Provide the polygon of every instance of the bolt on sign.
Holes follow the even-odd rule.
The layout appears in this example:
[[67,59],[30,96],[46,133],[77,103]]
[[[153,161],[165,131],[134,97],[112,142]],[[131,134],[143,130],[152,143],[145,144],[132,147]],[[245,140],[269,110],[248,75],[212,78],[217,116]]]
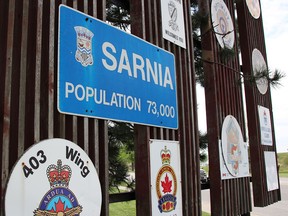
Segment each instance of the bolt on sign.
[[9,179],[5,196],[5,215],[10,216],[21,215],[25,216],[68,215],[80,216],[81,215],[100,215],[102,198],[99,179],[93,163],[85,152],[77,145],[67,140],[61,139],[50,139],[39,142],[28,149],[22,156],[15,165]]
[[162,30],[163,38],[181,47],[186,48],[186,41],[185,30],[184,21],[183,8],[183,4],[182,0],[161,0],[161,4],[162,26]]
[[150,141],[150,153],[151,175],[151,189],[152,211],[152,215],[169,215],[182,216],[182,196],[181,175],[180,152],[179,141],[156,140],[152,139]]
[[178,116],[175,67],[175,59],[173,54],[132,35],[118,29],[92,17],[61,4],[59,9],[60,19],[59,17],[58,85],[58,110],[63,113],[68,114],[129,122],[147,125],[177,129],[178,127]]

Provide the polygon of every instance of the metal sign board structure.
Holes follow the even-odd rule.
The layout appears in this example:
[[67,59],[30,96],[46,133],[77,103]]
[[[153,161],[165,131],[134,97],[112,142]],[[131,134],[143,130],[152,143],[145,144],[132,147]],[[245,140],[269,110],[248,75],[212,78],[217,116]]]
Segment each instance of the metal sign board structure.
[[25,152],[15,165],[8,182],[5,198],[5,215],[10,216],[21,215],[25,216],[32,215],[100,215],[102,199],[101,189],[98,175],[93,163],[83,149],[70,141],[62,139],[48,139],[40,142],[34,145]]
[[179,141],[174,141],[160,140],[150,139],[150,153],[151,175],[151,189],[152,211],[152,215],[173,215],[182,216],[182,194],[181,177],[180,150]]
[[[254,206],[259,207],[267,206],[281,200],[281,195],[280,186],[278,189],[274,188],[273,183],[270,186],[266,184],[267,176],[273,173],[267,172],[267,164],[269,169],[271,168],[269,163],[273,161],[272,156],[265,155],[265,151],[273,152],[276,153],[275,137],[273,119],[271,93],[269,82],[264,78],[256,81],[256,86],[248,82],[244,83],[249,136],[254,142],[249,146],[250,153],[251,169],[252,177]],[[263,26],[263,18],[261,14],[261,1],[257,0],[247,0],[245,1],[236,1],[237,17],[240,37],[240,45],[242,56],[242,66],[241,70],[246,77],[253,76],[259,72],[265,72],[267,69],[267,56],[265,44],[265,36]],[[268,160],[266,164],[266,156]]]
[[90,16],[63,5],[59,7],[59,28],[58,85],[58,110],[63,113],[67,114],[116,120],[174,129],[178,129],[178,115],[176,85],[175,66],[174,55],[141,39],[120,30]]

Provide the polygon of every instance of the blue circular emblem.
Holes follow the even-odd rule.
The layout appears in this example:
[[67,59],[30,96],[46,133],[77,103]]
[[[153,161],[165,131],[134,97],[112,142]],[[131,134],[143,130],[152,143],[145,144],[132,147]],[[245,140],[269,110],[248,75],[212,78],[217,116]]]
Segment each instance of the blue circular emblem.
[[54,213],[58,213],[60,212],[65,213],[69,211],[71,212],[73,211],[76,213],[73,215],[77,216],[79,215],[81,208],[78,203],[77,199],[72,191],[67,188],[61,187],[57,187],[48,191],[44,196],[41,202],[40,203],[38,211],[39,210]]
[[47,168],[47,176],[49,180],[51,188],[44,196],[41,201],[38,209],[34,210],[34,216],[48,216],[52,215],[59,216],[68,215],[79,216],[82,211],[82,206],[78,204],[78,200],[72,191],[68,187],[72,172],[71,168],[67,165],[62,165],[62,161],[58,159],[57,164],[58,165],[52,164]]

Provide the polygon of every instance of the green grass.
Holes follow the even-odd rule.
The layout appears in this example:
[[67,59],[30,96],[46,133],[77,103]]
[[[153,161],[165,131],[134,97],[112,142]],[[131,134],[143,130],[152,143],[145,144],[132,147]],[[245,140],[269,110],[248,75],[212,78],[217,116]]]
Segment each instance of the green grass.
[[278,163],[280,167],[279,172],[280,177],[288,177],[288,153],[280,153],[276,154],[278,155]]
[[206,166],[205,166],[200,167],[208,173],[209,171],[209,166],[208,165]]
[[[113,203],[109,205],[109,215],[114,216],[136,216],[136,201],[134,200],[135,201],[121,202],[117,203]],[[205,212],[202,212],[202,216],[210,216],[210,214]]]
[[135,216],[136,214],[136,201],[134,200],[132,201],[125,202],[113,203],[109,205],[109,215],[114,216]]

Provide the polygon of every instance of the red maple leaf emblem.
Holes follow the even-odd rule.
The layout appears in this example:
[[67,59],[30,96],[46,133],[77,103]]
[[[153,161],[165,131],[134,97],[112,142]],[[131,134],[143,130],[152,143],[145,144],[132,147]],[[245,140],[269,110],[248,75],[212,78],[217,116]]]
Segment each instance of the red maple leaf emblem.
[[171,189],[172,187],[172,180],[169,180],[169,178],[167,174],[166,172],[165,181],[161,181],[161,185],[163,189],[162,192],[165,193],[169,193],[173,190]]
[[56,202],[54,206],[56,209],[55,211],[53,208],[49,211],[52,212],[60,213],[59,212],[65,213],[64,212],[68,210],[69,210],[69,208],[65,208],[65,202],[61,202],[63,201],[59,198],[58,202],[57,203]]
[[58,203],[56,203],[56,212],[64,212],[64,205],[66,204],[63,203],[61,199],[60,200],[59,198]]

